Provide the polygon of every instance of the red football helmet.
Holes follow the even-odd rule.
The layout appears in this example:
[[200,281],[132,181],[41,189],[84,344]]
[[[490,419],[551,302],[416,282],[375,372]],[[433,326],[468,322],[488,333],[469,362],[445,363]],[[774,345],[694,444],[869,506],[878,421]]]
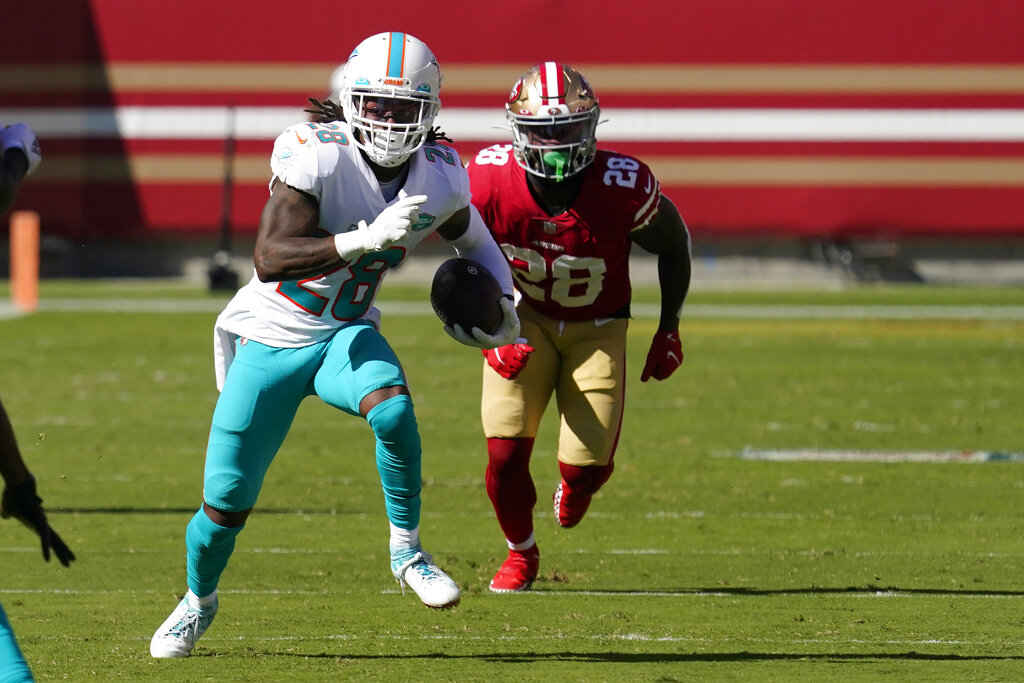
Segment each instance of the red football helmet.
[[553,62],[545,62],[535,66],[515,82],[506,104],[507,117],[511,126],[516,161],[529,173],[555,181],[561,181],[581,171],[594,160],[596,152],[595,134],[600,110],[597,98],[586,79],[570,66]]

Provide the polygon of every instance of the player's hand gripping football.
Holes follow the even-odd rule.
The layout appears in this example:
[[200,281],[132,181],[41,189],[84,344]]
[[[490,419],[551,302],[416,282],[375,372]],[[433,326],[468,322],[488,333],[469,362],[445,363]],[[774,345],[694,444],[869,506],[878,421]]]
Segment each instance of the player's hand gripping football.
[[514,343],[491,349],[484,349],[482,352],[487,361],[488,365],[503,377],[510,380],[515,378],[524,368],[535,349],[527,343],[525,339],[520,338]]
[[513,303],[506,295],[500,299],[498,303],[502,310],[503,317],[502,322],[493,334],[488,334],[478,327],[472,328],[471,333],[467,333],[459,324],[444,327],[445,331],[454,339],[465,345],[483,349],[492,349],[510,344],[518,339],[521,331],[521,325]]
[[23,152],[28,162],[27,174],[31,174],[38,166],[41,161],[41,152],[39,143],[35,132],[26,123],[17,123],[0,128],[0,150],[4,151],[11,148],[17,148]]
[[368,252],[380,251],[404,239],[413,224],[418,221],[418,209],[427,199],[426,195],[408,196],[404,190],[399,190],[398,201],[386,207],[369,225],[364,221],[360,221],[356,230],[334,235],[336,249],[341,257],[347,261],[351,261]]
[[36,485],[33,477],[25,482],[6,486],[0,504],[0,517],[5,518],[14,517],[40,536],[43,556],[46,561],[50,560],[51,549],[61,563],[66,567],[77,558],[54,530],[49,526],[46,515],[42,508],[42,500],[36,493]]
[[652,377],[657,380],[667,379],[682,363],[684,356],[678,330],[657,332],[652,342],[641,377],[641,381],[645,382]]

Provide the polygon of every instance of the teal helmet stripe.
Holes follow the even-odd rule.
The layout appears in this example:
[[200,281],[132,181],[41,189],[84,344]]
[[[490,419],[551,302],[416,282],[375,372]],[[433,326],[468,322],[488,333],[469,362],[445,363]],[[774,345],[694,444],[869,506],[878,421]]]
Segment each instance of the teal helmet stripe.
[[393,78],[403,78],[405,40],[406,34],[402,32],[392,32],[390,36],[388,61],[387,70],[387,76]]

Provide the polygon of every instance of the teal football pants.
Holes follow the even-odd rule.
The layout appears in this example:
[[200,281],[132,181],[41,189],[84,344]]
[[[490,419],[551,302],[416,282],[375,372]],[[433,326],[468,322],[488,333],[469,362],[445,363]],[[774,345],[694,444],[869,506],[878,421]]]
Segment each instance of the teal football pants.
[[18,646],[12,629],[2,606],[0,606],[0,681],[7,683],[17,683],[30,682],[34,680],[30,670]]
[[[299,348],[273,348],[253,341],[239,344],[215,409],[207,452],[204,479],[204,498],[211,507],[229,512],[253,508],[267,471],[288,432],[302,399],[315,394],[328,404],[350,414],[359,416],[359,404],[366,395],[381,388],[407,384],[399,361],[385,339],[370,323],[360,321],[341,328],[330,340]],[[411,401],[391,400],[372,409],[368,418],[377,438],[377,462],[391,489],[402,492],[402,502],[394,501],[398,507],[416,506],[416,512],[398,510],[410,529],[418,524],[420,477],[420,441]],[[400,407],[397,416],[392,406],[392,401]],[[337,444],[337,450],[344,451],[344,444]]]
[[[242,511],[254,507],[267,472],[291,426],[300,403],[306,396],[317,395],[328,404],[351,415],[359,415],[359,404],[366,395],[378,389],[407,384],[401,365],[383,336],[369,322],[358,321],[342,328],[329,340],[301,348],[274,348],[253,341],[239,342],[213,415],[204,475],[204,501],[213,508],[224,511]],[[369,411],[367,420],[376,435],[376,455],[389,520],[398,528],[413,529],[420,524],[421,444],[411,398],[403,394],[382,402]],[[190,589],[200,596],[212,592],[232,550],[238,529],[228,529],[204,520],[193,520],[186,535]],[[344,443],[339,443],[336,450],[344,452]]]

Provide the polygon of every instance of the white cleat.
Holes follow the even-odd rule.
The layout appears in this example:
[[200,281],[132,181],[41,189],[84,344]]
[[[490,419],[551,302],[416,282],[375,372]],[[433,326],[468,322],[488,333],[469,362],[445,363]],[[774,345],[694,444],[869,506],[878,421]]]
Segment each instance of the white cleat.
[[155,633],[150,643],[150,654],[156,658],[181,658],[189,656],[200,638],[212,622],[218,609],[218,602],[215,594],[212,603],[205,607],[195,607],[190,602],[188,593]]
[[393,548],[391,563],[392,572],[403,588],[406,584],[411,587],[426,606],[437,609],[452,608],[459,603],[461,595],[460,590],[453,580],[434,564],[432,556],[424,552],[420,546],[398,550]]

